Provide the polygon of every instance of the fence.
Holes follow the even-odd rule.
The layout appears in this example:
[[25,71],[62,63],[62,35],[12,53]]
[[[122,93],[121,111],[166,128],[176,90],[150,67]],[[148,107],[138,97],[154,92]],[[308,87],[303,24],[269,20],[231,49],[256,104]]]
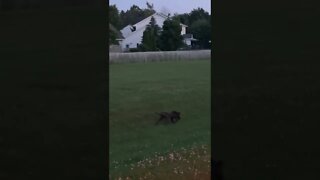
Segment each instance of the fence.
[[110,45],[109,47],[109,51],[110,53],[119,52],[119,53],[122,52],[121,47],[120,45]]
[[193,51],[171,51],[151,52],[141,52],[121,53],[114,53],[110,52],[109,55],[109,63],[118,63],[139,62],[149,62],[170,61],[178,61],[191,60],[210,59],[211,57],[211,50],[197,50]]

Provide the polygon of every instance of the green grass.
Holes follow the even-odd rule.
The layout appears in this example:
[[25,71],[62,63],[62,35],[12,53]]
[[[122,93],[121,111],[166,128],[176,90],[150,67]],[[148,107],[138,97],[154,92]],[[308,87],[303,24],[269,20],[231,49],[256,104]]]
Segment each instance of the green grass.
[[[210,145],[211,114],[210,109],[210,60],[203,60],[201,61],[161,62],[153,63],[115,64],[110,65],[110,84],[109,88],[110,92],[109,119],[110,141],[109,145],[110,167],[110,174],[113,175],[124,173],[129,170],[129,165],[145,159],[152,156],[156,153],[163,154],[182,148],[190,148],[193,146]],[[162,125],[154,126],[157,119],[155,112],[176,110],[182,112],[182,118],[176,125]]]
[[201,146],[189,148],[187,149],[183,148],[176,150],[170,152],[165,154],[156,154],[152,157],[145,158],[137,163],[130,164],[130,168],[129,172],[120,173],[111,177],[110,175],[108,179],[120,179],[133,180],[137,179],[156,180],[205,180],[210,179],[211,165],[211,158],[210,160],[211,153],[208,146],[202,144]]

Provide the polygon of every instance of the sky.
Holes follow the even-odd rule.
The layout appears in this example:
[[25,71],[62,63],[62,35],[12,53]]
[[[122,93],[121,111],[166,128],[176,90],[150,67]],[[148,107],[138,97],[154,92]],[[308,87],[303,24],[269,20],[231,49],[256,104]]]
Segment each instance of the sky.
[[198,7],[202,8],[210,14],[211,14],[211,0],[113,0],[109,0],[109,4],[112,5],[116,5],[120,12],[122,10],[127,11],[132,5],[136,5],[140,7],[142,9],[147,8],[146,3],[148,1],[149,3],[154,5],[154,9],[158,12],[170,13],[171,14],[177,13],[180,14],[185,13],[189,13],[194,9],[198,8]]

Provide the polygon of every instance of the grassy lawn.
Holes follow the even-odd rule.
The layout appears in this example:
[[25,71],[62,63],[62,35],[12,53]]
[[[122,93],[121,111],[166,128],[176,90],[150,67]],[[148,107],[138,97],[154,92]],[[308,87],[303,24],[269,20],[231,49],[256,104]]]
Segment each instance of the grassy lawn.
[[[210,60],[203,60],[199,61],[161,62],[157,63],[115,64],[110,65],[110,108],[109,117],[110,141],[109,145],[110,167],[110,178],[130,176],[131,178],[144,177],[148,179],[155,179],[160,178],[160,173],[168,175],[161,178],[174,179],[180,179],[173,174],[178,174],[184,171],[192,172],[199,171],[197,167],[209,173],[211,116],[210,109]],[[154,126],[158,116],[155,112],[176,110],[182,112],[182,119],[175,125],[163,125]],[[142,166],[143,162],[147,162],[147,158],[150,161],[149,166]],[[188,168],[183,160],[194,164]],[[159,161],[159,156],[163,156],[163,161]],[[180,171],[174,168],[181,167]],[[132,170],[133,166],[137,169]],[[153,164],[150,162],[159,162]],[[182,180],[183,173],[180,177]],[[177,159],[173,157],[181,157]],[[189,170],[193,167],[193,171]]]

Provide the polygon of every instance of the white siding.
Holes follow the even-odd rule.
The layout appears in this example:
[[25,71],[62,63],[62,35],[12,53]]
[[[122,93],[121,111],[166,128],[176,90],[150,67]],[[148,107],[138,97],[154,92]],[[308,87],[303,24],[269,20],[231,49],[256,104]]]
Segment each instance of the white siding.
[[186,44],[189,46],[191,46],[191,40],[189,39],[185,39],[184,42]]
[[124,38],[128,37],[132,32],[131,33],[130,27],[132,26],[127,25],[127,26],[123,28],[120,32],[121,32]]
[[181,35],[187,34],[186,33],[186,27],[182,26]]
[[142,39],[144,30],[146,29],[140,28],[141,29],[137,31],[126,38],[121,42],[121,47],[123,48],[127,48],[127,45],[129,45],[129,48],[137,48],[137,44],[141,44]]

